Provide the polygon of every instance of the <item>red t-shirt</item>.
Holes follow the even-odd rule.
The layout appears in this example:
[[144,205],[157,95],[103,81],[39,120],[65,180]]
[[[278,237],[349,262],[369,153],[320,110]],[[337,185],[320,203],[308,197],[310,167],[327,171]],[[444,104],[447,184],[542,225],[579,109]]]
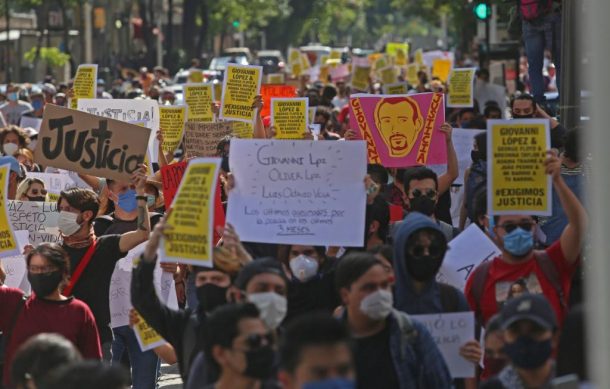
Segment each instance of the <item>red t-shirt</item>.
[[[552,306],[558,318],[558,322],[562,323],[566,313],[562,307],[559,297],[552,285],[543,272],[533,254],[531,258],[523,262],[515,264],[510,264],[504,261],[499,257],[494,258],[487,276],[480,305],[482,316],[485,323],[501,309],[502,305],[511,294],[526,292],[544,294]],[[578,265],[578,260],[571,264],[566,261],[559,240],[545,250],[549,257],[556,266],[565,298],[569,298],[572,277]],[[465,294],[472,309],[476,311],[477,305],[472,294],[472,274],[465,285]]]
[[[32,336],[42,333],[56,333],[62,335],[73,343],[85,359],[101,359],[102,356],[100,342],[94,317],[88,306],[83,302],[74,298],[62,301],[51,301],[39,299],[32,295],[24,304],[15,323],[11,337],[6,350],[4,368],[4,386],[9,385],[10,368],[12,363],[12,358],[19,347]],[[9,331],[16,313],[24,292],[16,288],[0,287],[0,331],[5,332]]]

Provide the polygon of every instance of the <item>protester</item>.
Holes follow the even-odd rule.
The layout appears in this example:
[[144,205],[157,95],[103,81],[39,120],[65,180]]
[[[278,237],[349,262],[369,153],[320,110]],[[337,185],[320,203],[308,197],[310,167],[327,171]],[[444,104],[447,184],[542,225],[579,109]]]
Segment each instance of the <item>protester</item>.
[[46,199],[47,190],[45,189],[45,185],[43,181],[39,179],[35,178],[27,178],[19,184],[16,194],[16,199],[22,201],[33,201],[44,202]]
[[566,130],[557,120],[546,113],[535,99],[535,98],[527,94],[522,94],[512,98],[510,105],[512,117],[514,119],[530,119],[534,118],[547,119],[550,121],[551,147],[559,149],[563,147],[563,138],[565,135]]
[[484,339],[483,341],[484,351],[483,370],[481,373],[480,379],[484,381],[491,377],[498,375],[509,362],[504,350],[505,343],[504,340],[504,334],[502,330],[502,316],[499,313],[490,319],[485,329]]
[[465,190],[460,217],[460,223],[459,228],[463,230],[466,223],[466,218],[472,222],[476,222],[475,209],[475,205],[476,194],[483,189],[487,187],[487,133],[484,132],[476,135],[474,138],[473,148],[471,152],[471,157],[472,163],[470,167],[465,170],[464,177],[464,184]]
[[15,156],[19,149],[23,149],[28,147],[30,140],[24,130],[19,127],[13,125],[0,130],[0,143],[2,146],[2,154],[6,156]]
[[10,165],[10,170],[8,182],[7,200],[15,200],[18,186],[21,181],[25,178],[25,173],[18,161],[14,157],[10,156],[4,156],[0,158],[0,166],[5,165]]
[[[21,89],[18,85],[8,84],[6,90],[7,102],[0,106],[0,111],[6,123],[2,127],[6,127],[6,124],[19,125],[22,116],[27,112],[33,111],[33,107],[28,102],[20,101],[19,96]],[[0,143],[4,144],[4,142],[0,138]]]

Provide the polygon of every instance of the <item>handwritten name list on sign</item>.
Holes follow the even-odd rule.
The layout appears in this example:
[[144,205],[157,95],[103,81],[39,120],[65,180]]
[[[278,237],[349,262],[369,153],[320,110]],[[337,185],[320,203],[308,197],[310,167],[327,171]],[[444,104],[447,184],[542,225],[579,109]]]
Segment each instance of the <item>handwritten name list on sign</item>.
[[365,143],[360,141],[346,142],[328,142],[273,140],[247,140],[233,139],[231,143],[230,166],[236,183],[229,199],[227,221],[233,224],[243,241],[289,244],[354,246],[363,246],[366,194],[363,182],[366,172],[366,152]]

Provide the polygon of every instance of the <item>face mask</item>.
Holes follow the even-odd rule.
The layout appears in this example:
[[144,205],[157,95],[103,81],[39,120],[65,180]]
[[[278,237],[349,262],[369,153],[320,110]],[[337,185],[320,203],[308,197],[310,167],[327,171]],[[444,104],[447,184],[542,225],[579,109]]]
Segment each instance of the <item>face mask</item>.
[[435,277],[442,264],[443,257],[435,257],[428,255],[423,256],[410,256],[406,261],[406,266],[407,270],[412,277],[417,281],[421,282],[425,282]]
[[344,378],[331,378],[329,379],[307,383],[302,386],[302,389],[355,389],[356,387],[355,382],[352,380]]
[[419,212],[427,216],[432,216],[434,212],[435,208],[435,201],[426,196],[422,196],[418,197],[409,199],[410,206],[410,210],[414,212]]
[[35,293],[37,297],[42,298],[47,296],[54,292],[58,287],[62,280],[63,276],[62,272],[58,270],[52,272],[46,273],[34,274],[28,272],[28,281],[30,282],[32,289]]
[[209,313],[217,307],[227,303],[226,295],[228,288],[221,287],[210,283],[208,283],[203,285],[196,288],[196,292],[199,305],[204,312]]
[[504,345],[504,351],[507,355],[515,367],[530,370],[536,369],[542,366],[551,357],[552,351],[551,339],[543,341],[538,341],[526,336],[521,336],[513,343]]
[[10,92],[12,93],[8,93],[7,98],[9,101],[13,101],[13,102],[18,100],[18,94],[15,92]]
[[223,156],[221,162],[221,169],[226,172],[230,172],[229,161],[229,157],[227,156]]
[[153,207],[156,203],[156,199],[155,196],[150,195],[148,196],[147,197],[147,207],[149,208]]
[[33,100],[31,104],[33,108],[35,111],[40,110],[43,106],[43,102],[40,100]]
[[293,275],[302,282],[306,282],[311,279],[317,274],[319,266],[318,262],[314,259],[310,257],[304,255],[300,255],[290,260],[289,265]]
[[35,139],[31,140],[31,141],[27,147],[29,150],[34,151],[36,147],[37,141],[37,139]]
[[74,213],[65,211],[60,211],[58,225],[59,230],[61,231],[63,235],[67,236],[71,236],[78,232],[81,227],[77,222],[78,215]]
[[272,375],[275,358],[275,353],[271,346],[267,345],[250,351],[245,352],[246,362],[246,368],[243,374],[249,377],[263,380],[268,378]]
[[137,207],[136,191],[132,189],[128,189],[125,193],[119,194],[118,199],[118,207],[127,212],[133,212]]
[[360,307],[361,310],[365,315],[374,320],[383,320],[390,314],[393,308],[393,297],[391,292],[380,289],[365,297],[361,302]]
[[499,374],[504,368],[508,362],[505,358],[498,358],[484,357],[484,367],[486,372],[489,372],[489,376],[494,376]]
[[519,257],[523,257],[532,250],[534,243],[533,234],[529,231],[527,231],[519,227],[516,228],[516,229],[509,233],[504,236],[503,241],[504,249],[509,253],[514,256]]
[[260,312],[261,318],[270,329],[276,329],[285,317],[287,310],[287,302],[286,298],[274,292],[264,292],[260,293],[248,294],[248,301],[256,305]]
[[29,201],[41,202],[45,202],[46,198],[45,196],[32,196],[34,197],[27,196]]
[[12,156],[18,151],[19,147],[17,144],[11,143],[7,143],[3,145],[3,150],[5,155],[8,156]]
[[530,119],[534,117],[533,112],[532,114],[522,115],[515,114],[513,113],[512,115],[513,119]]

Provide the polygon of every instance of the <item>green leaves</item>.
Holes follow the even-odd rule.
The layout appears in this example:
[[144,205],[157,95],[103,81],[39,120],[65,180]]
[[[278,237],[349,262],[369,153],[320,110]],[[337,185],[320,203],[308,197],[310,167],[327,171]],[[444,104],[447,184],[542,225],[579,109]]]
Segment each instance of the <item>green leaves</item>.
[[[49,48],[45,47],[40,47],[40,55],[39,59],[46,63],[52,67],[58,67],[63,66],[70,60],[70,55],[61,52],[58,48],[54,47]],[[24,54],[24,58],[27,62],[34,63],[36,59],[37,47],[32,47],[29,51]]]

